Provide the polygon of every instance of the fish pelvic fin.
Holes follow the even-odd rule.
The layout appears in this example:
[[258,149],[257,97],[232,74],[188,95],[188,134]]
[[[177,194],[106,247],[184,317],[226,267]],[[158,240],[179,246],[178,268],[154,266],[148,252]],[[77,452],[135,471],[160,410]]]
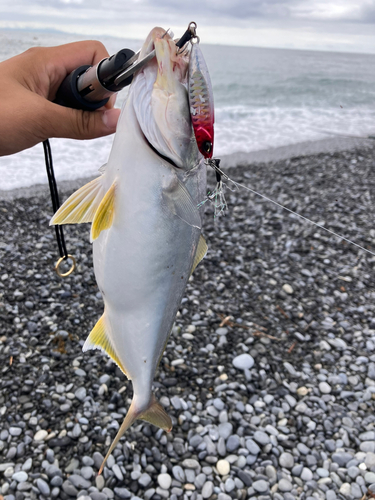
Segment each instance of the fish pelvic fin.
[[206,255],[208,250],[208,247],[204,237],[201,234],[200,237],[198,245],[193,264],[192,268],[191,273],[192,274],[197,266]]
[[50,225],[72,224],[79,223],[92,222],[95,214],[105,193],[102,184],[102,177],[98,177],[82,187],[71,195],[56,212],[50,221]]
[[101,201],[95,213],[91,228],[91,233],[90,238],[92,242],[97,239],[102,230],[109,229],[112,225],[114,216],[115,194],[116,186],[116,182],[114,182],[105,195]]
[[110,358],[116,363],[124,374],[128,377],[128,376],[124,367],[116,353],[111,341],[110,337],[108,336],[106,323],[105,318],[105,314],[103,314],[96,324],[86,340],[82,349],[84,353],[89,350],[99,349],[107,353]]
[[171,419],[161,405],[156,399],[154,395],[152,395],[150,403],[144,411],[137,409],[137,398],[134,396],[132,403],[124,420],[106,455],[100,468],[98,474],[102,473],[105,464],[112,452],[127,429],[133,424],[136,419],[140,419],[150,423],[168,432],[170,432],[172,428],[172,423]]

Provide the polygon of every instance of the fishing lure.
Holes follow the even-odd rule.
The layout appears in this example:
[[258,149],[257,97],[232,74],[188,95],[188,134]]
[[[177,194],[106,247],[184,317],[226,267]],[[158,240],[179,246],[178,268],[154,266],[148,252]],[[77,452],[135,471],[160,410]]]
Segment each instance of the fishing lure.
[[190,111],[193,128],[199,151],[207,159],[212,158],[213,154],[214,138],[214,106],[212,86],[207,66],[199,45],[199,37],[196,36],[191,39],[192,48],[190,54],[190,58],[188,76],[188,92]]

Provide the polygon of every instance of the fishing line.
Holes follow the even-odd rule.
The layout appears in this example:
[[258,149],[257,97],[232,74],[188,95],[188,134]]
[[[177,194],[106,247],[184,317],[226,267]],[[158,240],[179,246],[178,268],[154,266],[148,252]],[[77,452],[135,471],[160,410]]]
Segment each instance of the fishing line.
[[[207,164],[212,167],[215,171],[217,176],[224,177],[228,181],[234,184],[237,188],[240,187],[262,198],[267,201],[272,203],[282,209],[287,211],[292,214],[329,233],[339,238],[371,255],[375,257],[375,253],[367,249],[355,242],[331,230],[320,224],[315,222],[308,218],[282,205],[276,201],[266,196],[251,188],[233,180],[225,173],[219,168],[220,160],[214,158],[207,161]],[[213,193],[216,195],[214,198],[217,199],[217,194],[218,189],[222,191],[223,188],[221,184],[220,189],[217,183],[217,186]],[[209,194],[206,199],[198,206],[202,206],[206,201],[213,201]],[[216,205],[215,208],[215,217],[216,215]],[[219,214],[224,212],[220,210]],[[228,188],[230,187],[226,185]]]
[[369,250],[349,239],[331,230],[320,224],[315,222],[300,214],[286,207],[266,196],[242,184],[235,181],[228,177],[228,181],[232,182],[235,185],[249,191],[254,194],[266,200],[287,211],[300,218],[333,235],[345,241],[374,256],[375,256],[375,253]]

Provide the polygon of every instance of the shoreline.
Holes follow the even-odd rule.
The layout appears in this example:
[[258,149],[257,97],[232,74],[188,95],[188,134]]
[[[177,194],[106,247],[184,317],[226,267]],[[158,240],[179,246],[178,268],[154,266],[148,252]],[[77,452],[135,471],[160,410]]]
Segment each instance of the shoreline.
[[[248,166],[253,164],[268,163],[273,163],[294,158],[310,156],[314,156],[320,154],[333,154],[338,152],[351,151],[357,148],[362,149],[366,149],[371,148],[374,141],[367,139],[343,137],[330,138],[314,141],[306,141],[295,144],[245,153],[246,152],[240,152],[222,156],[221,166],[224,170],[234,168],[240,166]],[[9,201],[21,198],[29,198],[49,195],[49,188],[46,176],[46,183],[8,190],[0,190],[0,200]],[[59,191],[63,192],[76,190],[80,187],[94,178],[95,176],[83,177],[72,180],[57,180]]]
[[[1,229],[0,244],[0,364],[2,371],[0,382],[0,496],[7,500],[21,499],[20,492],[30,492],[29,499],[46,498],[93,500],[160,499],[186,500],[188,490],[196,494],[188,500],[203,498],[230,500],[234,497],[271,500],[361,498],[370,490],[375,491],[374,401],[375,397],[375,257],[327,233],[243,189],[227,192],[228,216],[214,218],[212,203],[207,205],[203,228],[209,252],[189,279],[181,307],[154,379],[155,395],[173,420],[173,430],[167,434],[140,420],[128,430],[115,449],[101,476],[96,476],[102,460],[129,407],[132,389],[119,368],[97,349],[82,353],[84,341],[104,309],[94,275],[88,224],[66,226],[66,246],[78,262],[76,271],[63,280],[53,271],[58,254],[53,228],[47,226],[52,211],[49,196],[0,202]],[[328,153],[233,169],[230,175],[312,220],[317,221],[374,251],[372,186],[375,144],[370,147],[332,154]],[[136,280],[124,286],[137,286]]]

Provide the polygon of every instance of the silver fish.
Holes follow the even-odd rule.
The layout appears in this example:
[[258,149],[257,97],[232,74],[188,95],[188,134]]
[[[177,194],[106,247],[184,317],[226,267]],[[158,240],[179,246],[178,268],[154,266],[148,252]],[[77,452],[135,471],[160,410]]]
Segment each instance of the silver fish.
[[97,282],[104,300],[104,312],[84,344],[83,350],[101,349],[109,355],[132,382],[134,392],[132,402],[124,421],[107,454],[100,470],[123,434],[136,419],[142,419],[168,431],[172,428],[171,420],[152,392],[153,379],[167,342],[190,275],[207,250],[207,246],[201,234],[202,222],[197,206],[206,196],[206,166],[197,146],[192,128],[186,84],[189,55],[177,54],[176,45],[162,28],[154,28],[147,38],[140,54],[141,59],[155,48],[157,56],[135,76],[121,114],[109,159],[100,177],[80,189],[65,202],[52,219],[51,224],[91,222],[91,239],[93,243],[94,267]]

